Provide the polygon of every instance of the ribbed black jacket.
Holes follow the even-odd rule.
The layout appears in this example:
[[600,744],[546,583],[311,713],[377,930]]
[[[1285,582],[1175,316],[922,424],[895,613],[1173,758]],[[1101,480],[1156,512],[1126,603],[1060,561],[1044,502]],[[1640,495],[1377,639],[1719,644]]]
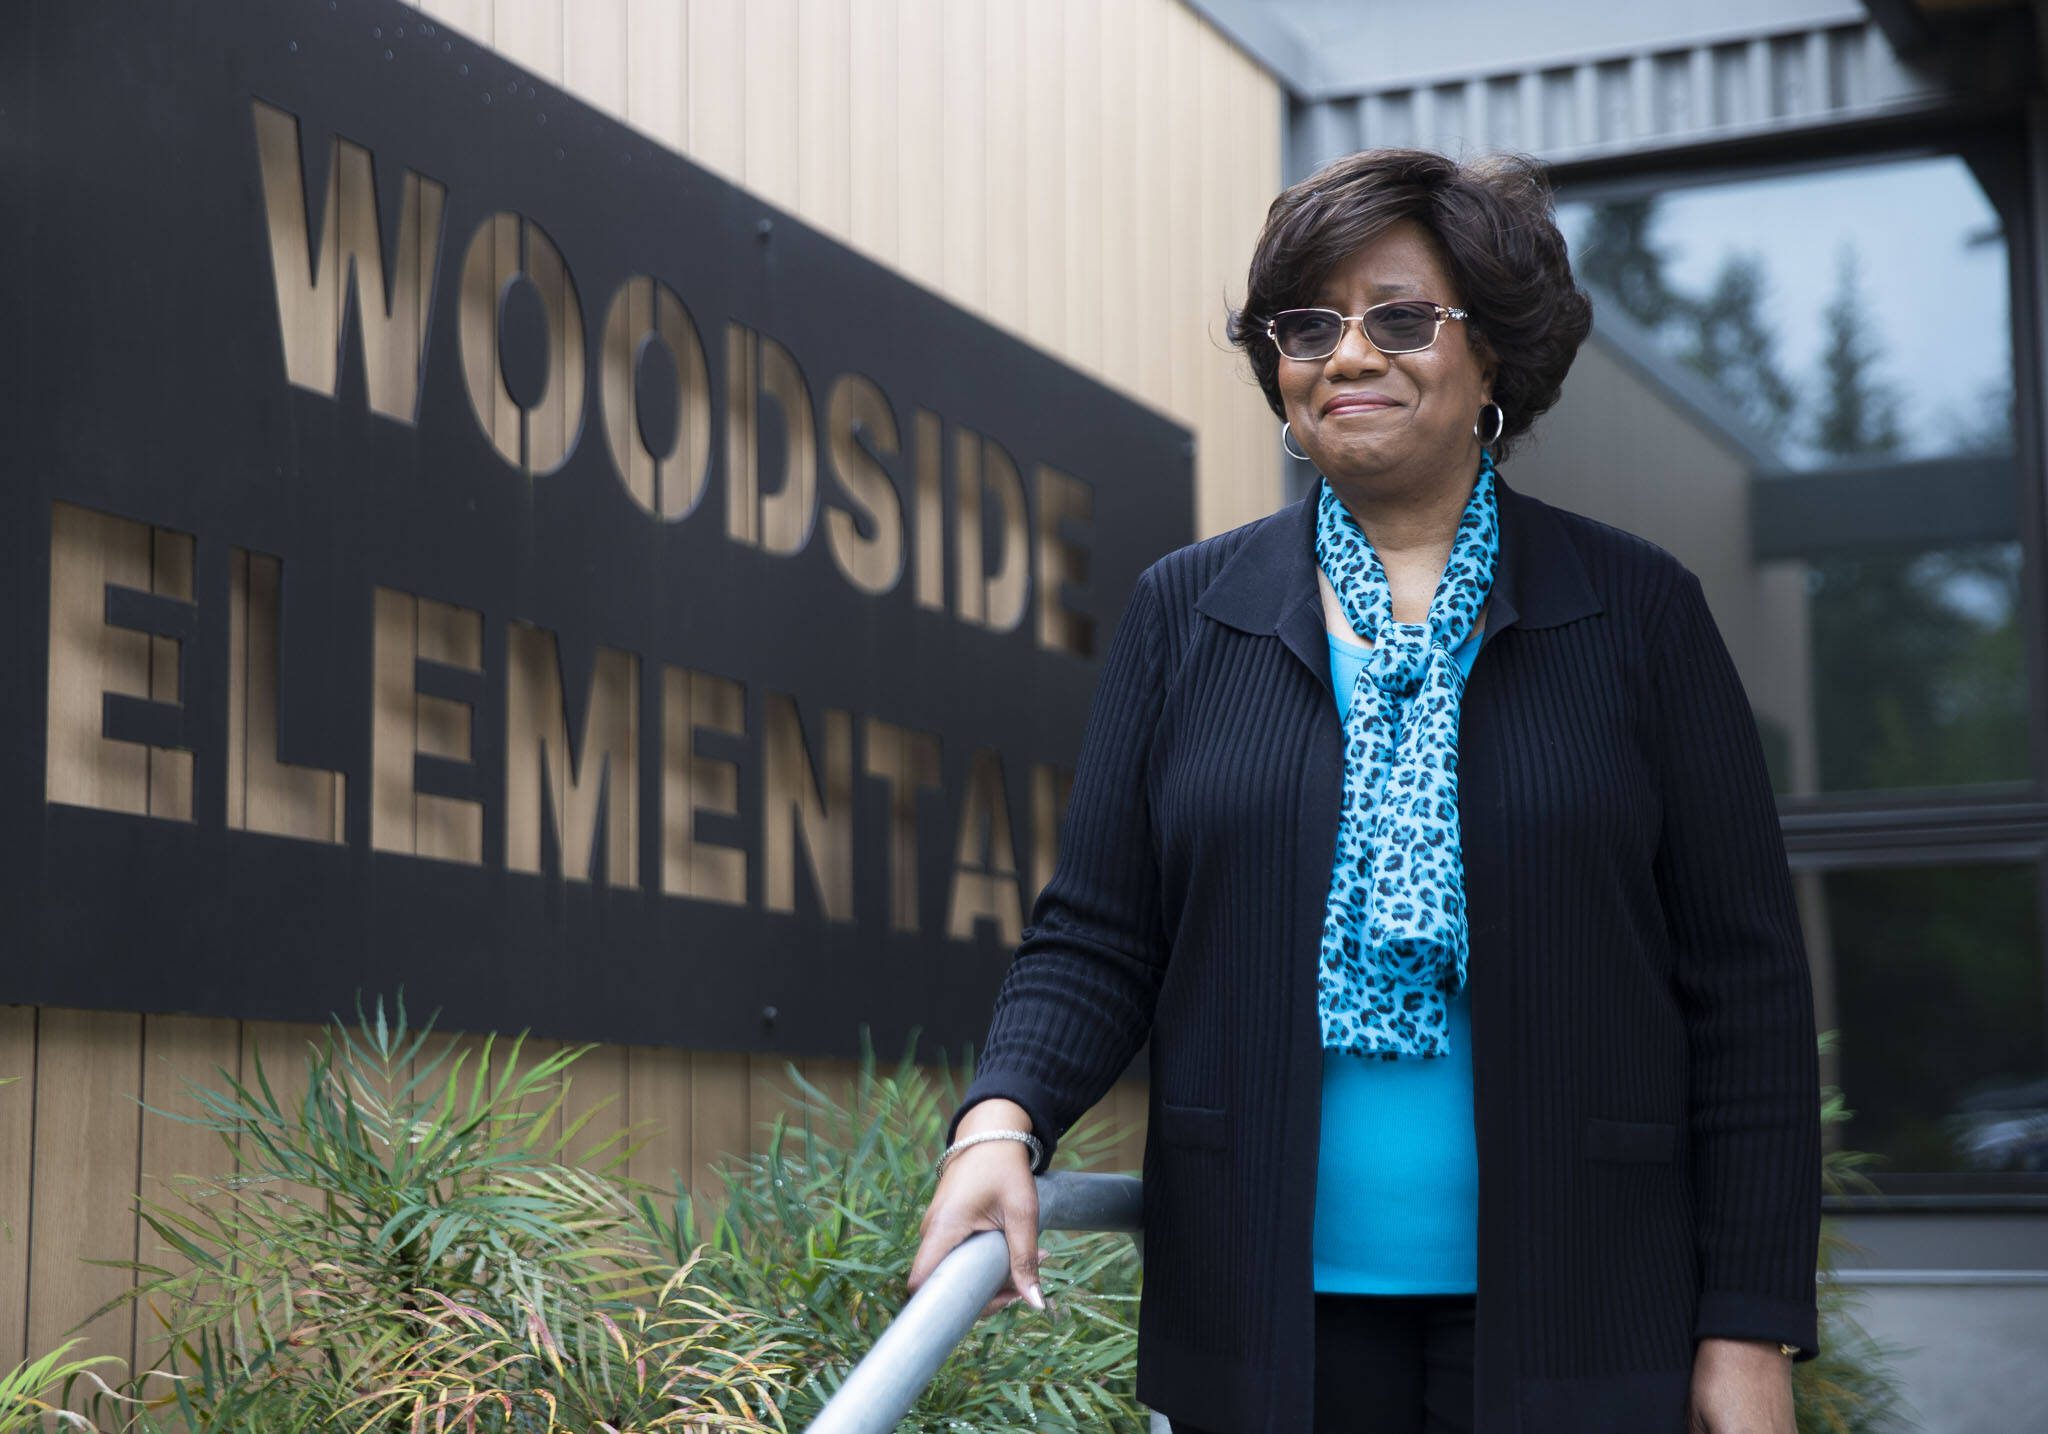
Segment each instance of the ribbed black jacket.
[[[1681,1434],[1695,1339],[1713,1335],[1787,1341],[1817,1353],[1815,1278],[1820,1196],[1817,1068],[1810,980],[1778,818],[1751,709],[1695,575],[1661,546],[1497,483],[1501,539],[1485,637],[1461,701],[1458,802],[1468,905],[1479,1205],[1476,1400],[1479,1434]],[[987,1096],[1018,1101],[1048,1147],[1102,1096],[1149,1035],[1151,1063],[1137,1393],[1148,1405],[1209,1429],[1297,1434],[1310,1428],[1314,1341],[1311,1254],[1322,1066],[1315,996],[1319,943],[1341,803],[1342,747],[1314,566],[1314,494],[1266,518],[1171,553],[1146,569],[1116,630],[1090,711],[1057,864],[1003,980],[976,1076],[952,1121]]]

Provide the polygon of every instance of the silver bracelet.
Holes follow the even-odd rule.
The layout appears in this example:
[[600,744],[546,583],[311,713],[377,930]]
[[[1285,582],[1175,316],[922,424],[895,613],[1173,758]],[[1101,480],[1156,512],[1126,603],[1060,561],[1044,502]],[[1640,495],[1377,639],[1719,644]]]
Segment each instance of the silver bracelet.
[[989,1130],[958,1140],[944,1152],[937,1164],[935,1172],[936,1177],[942,1178],[948,1164],[957,1153],[972,1145],[991,1140],[1018,1140],[1028,1145],[1031,1153],[1030,1167],[1035,1173],[1043,1156],[1043,1146],[1034,1135],[1027,1131],[1017,1130]]

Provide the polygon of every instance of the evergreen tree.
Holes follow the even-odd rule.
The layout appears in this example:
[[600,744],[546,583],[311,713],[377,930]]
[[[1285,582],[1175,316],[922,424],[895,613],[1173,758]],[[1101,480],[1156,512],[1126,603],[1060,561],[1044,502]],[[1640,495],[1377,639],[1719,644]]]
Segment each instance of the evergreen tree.
[[1820,410],[1814,421],[1813,443],[1822,453],[1839,458],[1896,454],[1903,445],[1892,394],[1873,372],[1880,345],[1862,301],[1858,259],[1853,245],[1845,242],[1840,253],[1837,289],[1823,316],[1827,342],[1822,359]]
[[1655,197],[1645,196],[1592,204],[1574,263],[1580,281],[1611,296],[1621,309],[1647,327],[1657,330],[1684,311],[1686,301],[1669,286],[1665,276],[1666,254],[1650,238],[1655,219]]
[[1775,333],[1762,316],[1767,278],[1761,255],[1737,252],[1727,254],[1706,297],[1686,303],[1692,330],[1681,360],[1712,382],[1760,435],[1774,442],[1784,437],[1797,404],[1797,392],[1779,365],[1774,349]]

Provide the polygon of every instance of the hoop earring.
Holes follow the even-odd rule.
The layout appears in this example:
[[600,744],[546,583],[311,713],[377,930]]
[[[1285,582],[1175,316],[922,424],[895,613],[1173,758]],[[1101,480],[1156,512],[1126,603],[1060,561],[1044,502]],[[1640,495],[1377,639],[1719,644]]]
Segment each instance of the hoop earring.
[[1497,403],[1491,401],[1481,405],[1482,414],[1486,408],[1492,408],[1498,417],[1493,436],[1482,436],[1479,423],[1476,419],[1472,430],[1482,447],[1489,448],[1500,439],[1505,427],[1505,410]]
[[1282,430],[1282,448],[1291,457],[1299,461],[1307,462],[1311,461],[1305,451],[1300,451],[1290,443],[1291,433],[1291,422],[1284,422]]

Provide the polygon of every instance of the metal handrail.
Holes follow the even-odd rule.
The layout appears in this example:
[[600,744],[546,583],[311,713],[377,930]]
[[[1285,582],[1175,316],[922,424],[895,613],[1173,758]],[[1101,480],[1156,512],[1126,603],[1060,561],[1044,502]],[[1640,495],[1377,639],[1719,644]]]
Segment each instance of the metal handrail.
[[[887,1434],[894,1430],[1009,1276],[1008,1244],[1002,1230],[985,1230],[964,1239],[934,1269],[807,1429],[806,1434]],[[1036,1176],[1039,1230],[1128,1231],[1136,1240],[1141,1230],[1142,1183],[1136,1177],[1066,1171]],[[1170,1428],[1163,1414],[1151,1413],[1152,1434],[1164,1434]]]

